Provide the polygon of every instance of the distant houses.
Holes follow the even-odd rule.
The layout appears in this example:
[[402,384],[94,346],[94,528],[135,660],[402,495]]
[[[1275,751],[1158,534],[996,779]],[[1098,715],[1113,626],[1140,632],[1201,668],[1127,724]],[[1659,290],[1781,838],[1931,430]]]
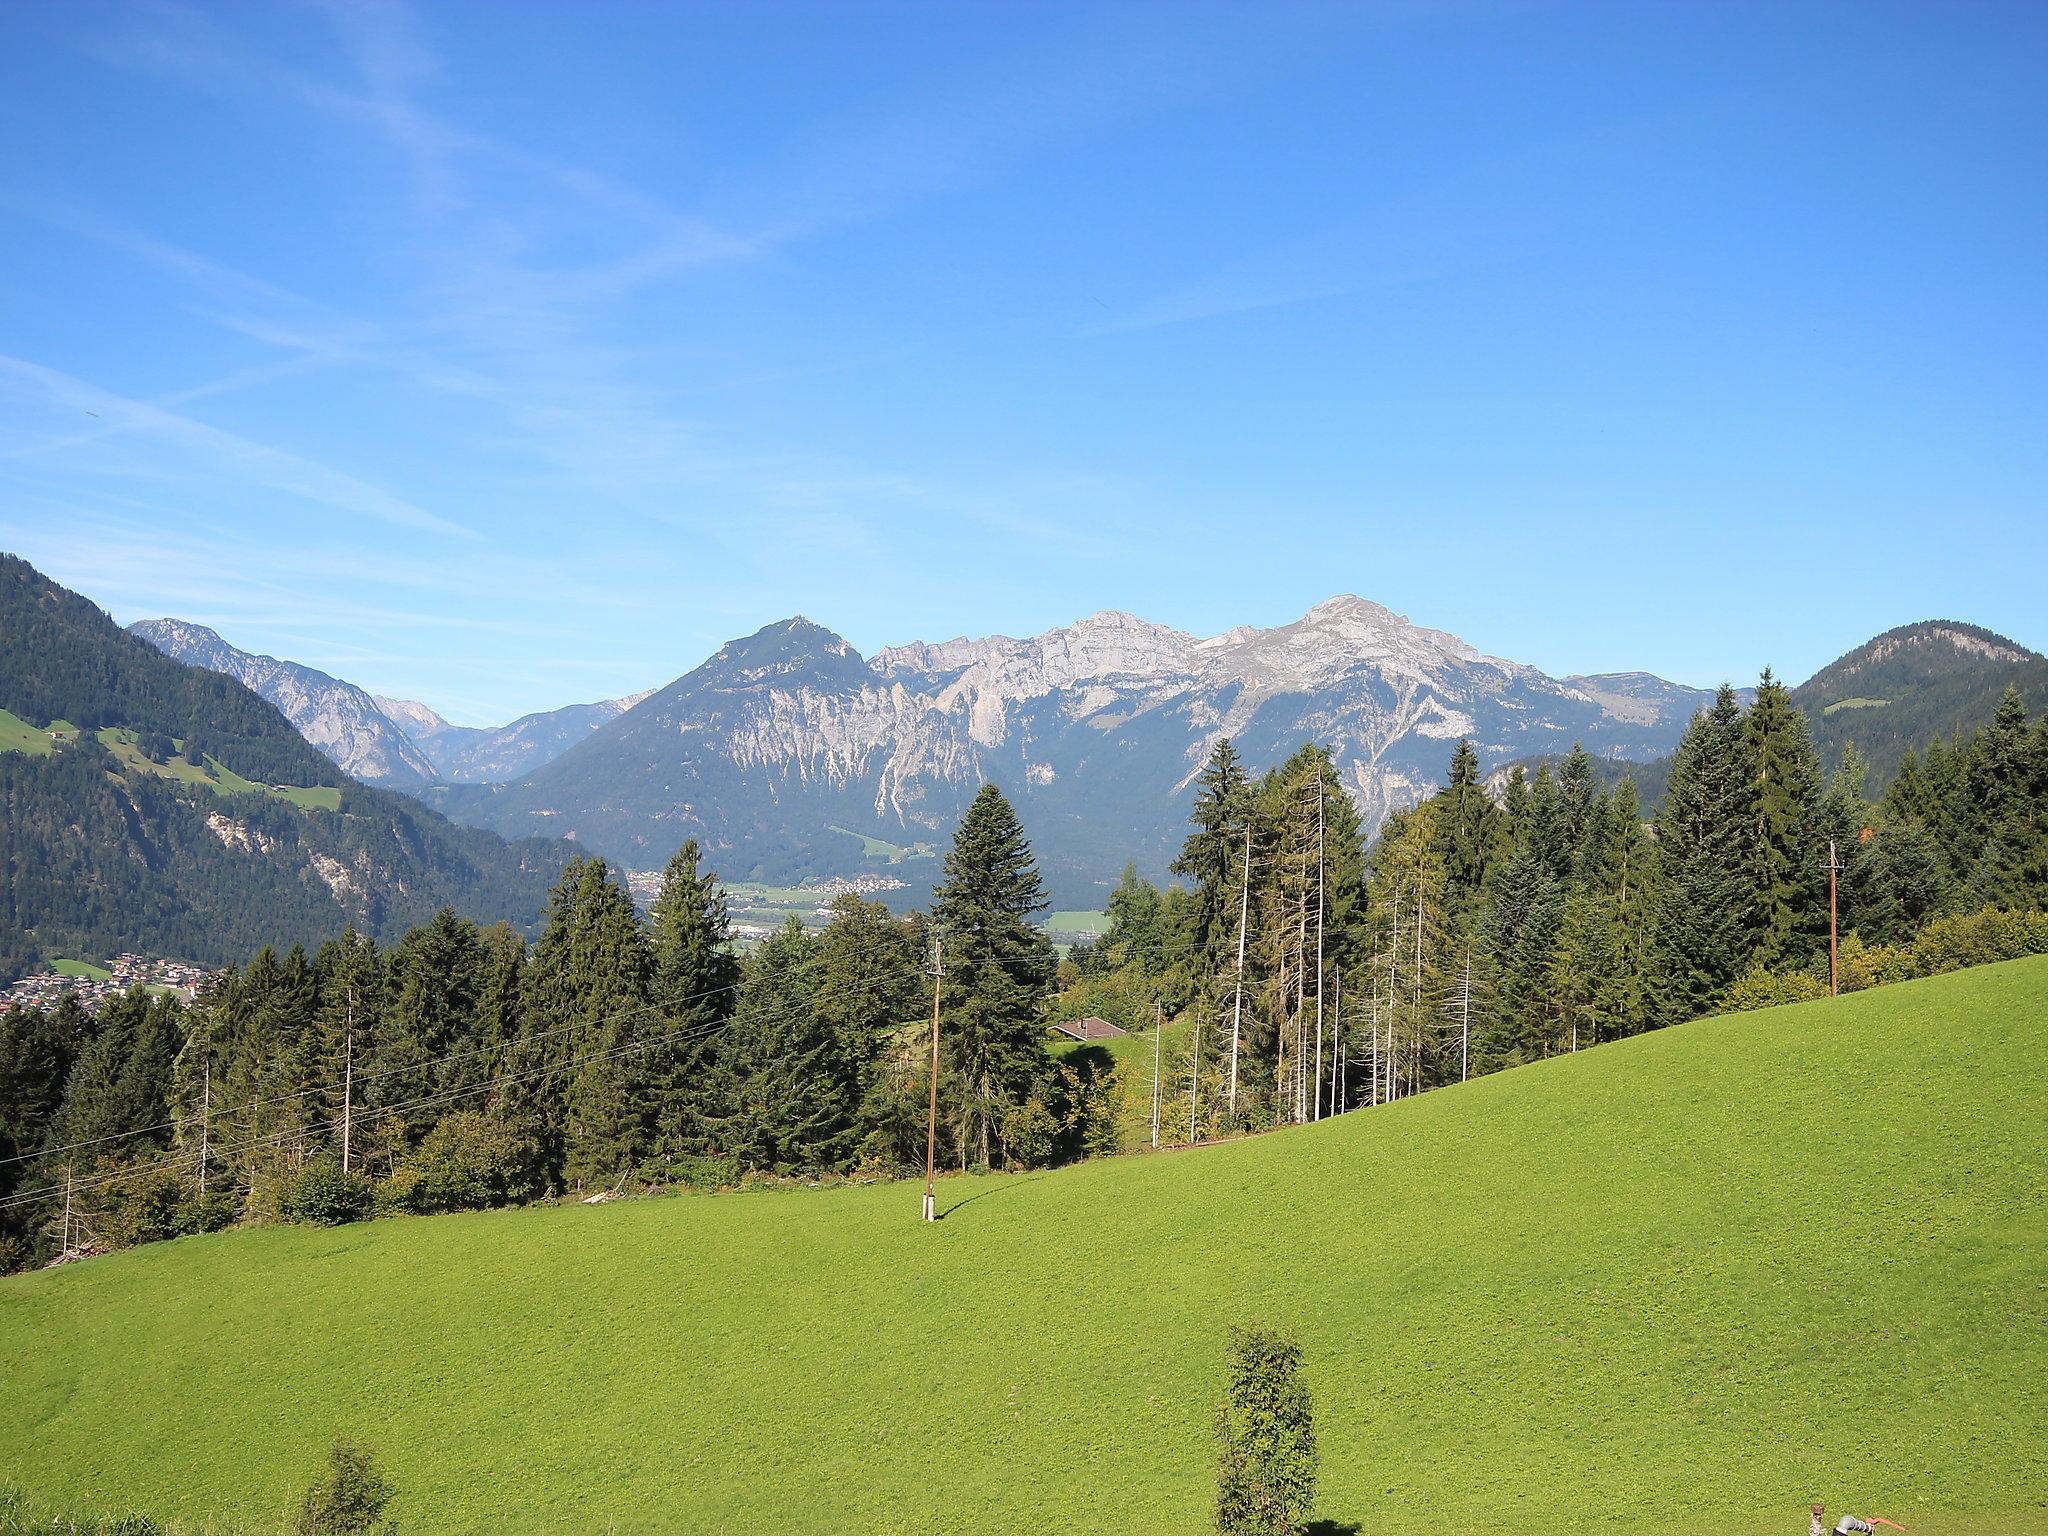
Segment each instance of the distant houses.
[[0,1013],[13,1008],[51,1008],[71,993],[89,1013],[136,986],[169,992],[187,1002],[212,979],[215,972],[179,961],[151,960],[136,953],[122,953],[102,968],[110,973],[107,977],[62,975],[53,971],[26,976],[0,992]]

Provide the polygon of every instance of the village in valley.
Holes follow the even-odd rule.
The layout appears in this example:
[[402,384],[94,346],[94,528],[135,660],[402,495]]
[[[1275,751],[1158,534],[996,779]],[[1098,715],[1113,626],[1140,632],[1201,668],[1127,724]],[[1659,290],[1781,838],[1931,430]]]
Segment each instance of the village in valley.
[[51,969],[20,978],[0,993],[0,1014],[14,1009],[55,1007],[69,993],[90,1013],[138,986],[175,995],[182,1002],[191,1002],[217,972],[178,960],[153,960],[136,953],[121,953],[103,965],[73,961],[55,961]]

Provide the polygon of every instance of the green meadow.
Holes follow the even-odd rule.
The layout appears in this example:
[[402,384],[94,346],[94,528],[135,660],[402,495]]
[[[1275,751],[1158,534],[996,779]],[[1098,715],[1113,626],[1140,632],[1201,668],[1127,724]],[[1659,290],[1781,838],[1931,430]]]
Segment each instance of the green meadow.
[[[124,728],[108,726],[95,734],[127,773],[160,777],[209,789],[217,794],[266,793],[282,798],[304,809],[339,811],[342,792],[335,786],[264,785],[240,776],[210,756],[197,765],[178,755],[163,763],[152,762],[139,751],[137,732]],[[4,710],[0,710],[0,752],[18,752],[35,756],[49,755],[54,749],[52,733],[75,737],[78,729],[62,720],[40,729]]]
[[269,1521],[311,1477],[337,1427],[370,1440],[400,1490],[392,1512],[411,1532],[1202,1532],[1214,1481],[1210,1421],[1226,1327],[1256,1316],[1299,1336],[1319,1418],[1323,1517],[1343,1531],[1792,1535],[1809,1501],[1899,1520],[1919,1536],[2011,1536],[2048,1527],[2048,956],[1794,1007],[1700,1021],[1300,1129],[1200,1149],[1101,1160],[1058,1172],[944,1180],[937,1225],[920,1224],[915,1184],[781,1190],[197,1236],[0,1283],[0,1476],[55,1504]]
[[68,959],[56,959],[51,962],[51,970],[57,975],[70,978],[102,981],[111,979],[113,972],[108,969],[90,962]]

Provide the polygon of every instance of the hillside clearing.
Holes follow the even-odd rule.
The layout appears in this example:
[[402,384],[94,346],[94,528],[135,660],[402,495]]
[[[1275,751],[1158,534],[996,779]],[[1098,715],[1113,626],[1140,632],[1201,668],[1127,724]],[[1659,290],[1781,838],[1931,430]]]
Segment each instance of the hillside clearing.
[[1197,1151],[1107,1160],[1052,1174],[946,1180],[937,1227],[919,1224],[914,1185],[693,1197],[191,1238],[0,1284],[0,1476],[55,1502],[267,1517],[307,1478],[337,1425],[371,1438],[403,1493],[394,1513],[413,1530],[445,1531],[1202,1531],[1212,1482],[1208,1421],[1226,1325],[1256,1315],[1300,1334],[1320,1417],[1326,1518],[1373,1532],[1783,1532],[1802,1528],[1805,1502],[1891,1515],[1924,1536],[2039,1530],[2048,1518],[2048,1213],[2041,1089],[2048,1067],[2048,956],[1822,1002],[1698,1022],[1322,1124]]

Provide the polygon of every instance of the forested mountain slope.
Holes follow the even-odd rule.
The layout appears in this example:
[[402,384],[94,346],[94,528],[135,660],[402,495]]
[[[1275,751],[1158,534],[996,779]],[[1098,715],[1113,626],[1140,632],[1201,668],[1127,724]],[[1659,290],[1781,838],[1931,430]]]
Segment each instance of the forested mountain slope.
[[1300,1336],[1318,1416],[1325,1519],[1376,1533],[1772,1533],[1803,1528],[1808,1501],[1892,1516],[1921,1536],[2033,1531],[2048,1497],[2048,1383],[2039,1356],[2048,1296],[2048,1229],[2038,1186],[2048,1142],[2036,1101],[2048,1064],[2048,960],[2034,958],[1794,1007],[1702,1020],[1315,1125],[1192,1152],[1101,1160],[1052,1174],[943,1180],[937,1226],[919,1222],[916,1184],[676,1198],[182,1239],[0,1284],[0,1474],[46,1496],[182,1516],[271,1514],[309,1480],[337,1426],[368,1438],[394,1478],[404,1525],[439,1532],[1163,1532],[1204,1530],[1214,1480],[1210,1420],[1227,1326],[1255,1316]]
[[2048,658],[1978,626],[1940,619],[1891,629],[1842,656],[1793,690],[1793,699],[1809,716],[1823,761],[1832,766],[1851,743],[1868,762],[1879,787],[1896,771],[1906,752],[1924,749],[1930,741],[1988,724],[2007,687],[2017,687],[2031,715],[2048,706]]
[[265,943],[315,942],[350,923],[371,934],[399,933],[449,903],[480,919],[532,923],[570,849],[538,838],[510,846],[491,833],[458,827],[408,798],[354,783],[303,739],[276,709],[233,678],[173,661],[16,557],[0,556],[0,708],[12,720],[0,758],[0,966],[17,967],[31,958],[144,950],[209,964],[240,960]]

